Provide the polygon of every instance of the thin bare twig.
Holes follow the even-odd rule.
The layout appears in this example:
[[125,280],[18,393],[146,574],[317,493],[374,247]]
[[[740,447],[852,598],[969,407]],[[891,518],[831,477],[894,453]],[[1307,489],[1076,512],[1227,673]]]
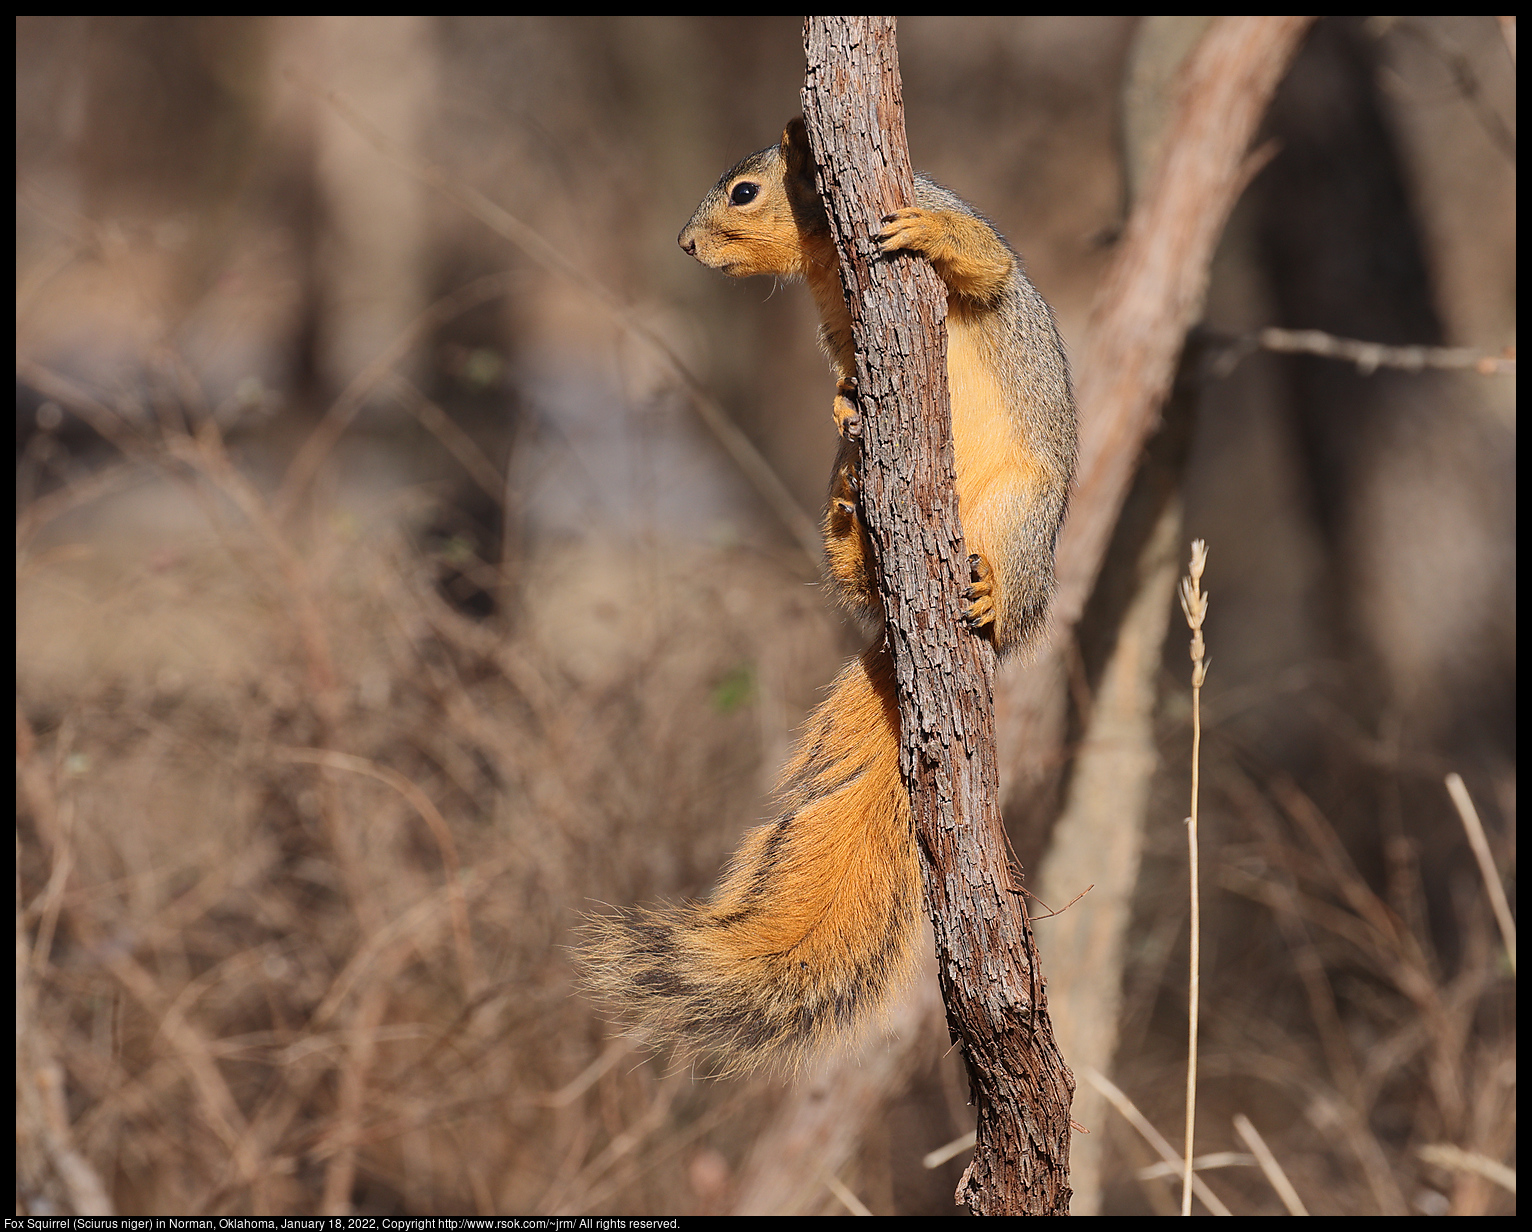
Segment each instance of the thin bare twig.
[[1096,886],[1092,883],[1073,897],[1062,907],[1056,910],[1050,908],[1034,895],[1022,888],[1024,893],[1044,907],[1044,914],[1031,917],[1034,922],[1041,920],[1055,917],[1061,915],[1081,900]]
[[[1184,1168],[1183,1159],[1123,1091],[1093,1067],[1082,1067],[1081,1075],[1113,1105],[1173,1170],[1173,1174],[1181,1174]],[[1193,1191],[1214,1215],[1227,1216],[1233,1214],[1194,1171],[1191,1182]]]
[[976,1145],[977,1137],[976,1131],[971,1131],[928,1153],[922,1159],[923,1166],[928,1169],[933,1169]]
[[385,387],[454,457],[467,474],[496,505],[503,507],[506,499],[505,477],[469,434],[462,429],[440,405],[430,399],[412,382],[400,373],[394,372],[385,380]]
[[1251,1121],[1241,1112],[1233,1117],[1234,1128],[1251,1151],[1265,1176],[1290,1214],[1294,1216],[1308,1216],[1308,1211],[1274,1155]]
[[852,1190],[832,1174],[825,1173],[824,1179],[827,1186],[835,1196],[854,1216],[871,1216],[873,1212],[863,1203]]
[[[1243,1152],[1226,1151],[1209,1153],[1195,1157],[1191,1162],[1194,1171],[1199,1172],[1236,1167],[1256,1167],[1259,1163],[1253,1155]],[[1181,1169],[1163,1161],[1138,1168],[1135,1172],[1136,1179],[1144,1181],[1180,1176]]]
[[1191,1207],[1196,1099],[1198,1027],[1200,995],[1200,915],[1198,817],[1201,730],[1200,713],[1200,690],[1205,680],[1207,665],[1202,627],[1208,607],[1208,595],[1201,590],[1200,581],[1205,568],[1207,552],[1205,541],[1199,539],[1192,542],[1189,575],[1181,581],[1180,603],[1192,633],[1190,652],[1192,663],[1193,733],[1190,814],[1186,820],[1188,837],[1190,892],[1190,959],[1188,1009],[1188,1055],[1186,1089],[1185,1170],[1183,1178],[1182,1216],[1190,1216]]
[[1417,1155],[1428,1163],[1454,1171],[1468,1171],[1482,1176],[1505,1189],[1512,1194],[1516,1194],[1516,1171],[1479,1153],[1469,1152],[1450,1144],[1425,1144],[1416,1148]]
[[1481,822],[1461,776],[1454,772],[1445,777],[1446,786],[1458,811],[1480,869],[1505,944],[1513,975],[1516,969],[1516,926]]
[[139,459],[153,458],[153,448],[150,441],[125,414],[98,399],[88,388],[40,363],[19,355],[16,364],[18,378],[53,401],[69,406],[99,434],[114,445],[127,457]]
[[1214,376],[1225,377],[1245,358],[1259,350],[1291,354],[1306,354],[1353,363],[1364,376],[1384,368],[1416,372],[1429,369],[1473,371],[1483,375],[1517,375],[1515,354],[1496,355],[1469,347],[1393,346],[1336,336],[1319,330],[1291,330],[1271,327],[1238,337],[1207,331],[1203,335],[1223,347],[1210,356]]

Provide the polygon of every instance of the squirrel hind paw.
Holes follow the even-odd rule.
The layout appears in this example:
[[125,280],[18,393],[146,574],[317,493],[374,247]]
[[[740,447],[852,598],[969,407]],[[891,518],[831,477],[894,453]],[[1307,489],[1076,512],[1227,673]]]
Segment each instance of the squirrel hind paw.
[[832,409],[832,415],[838,431],[843,439],[852,440],[861,437],[862,425],[856,380],[843,377],[837,381],[836,394]]
[[986,557],[979,553],[969,555],[970,583],[962,593],[962,598],[968,602],[963,615],[963,622],[978,632],[993,626],[996,618],[993,571]]
[[832,414],[839,434],[843,439],[852,440],[860,438],[862,434],[862,423],[858,404],[850,397],[838,393],[834,401]]

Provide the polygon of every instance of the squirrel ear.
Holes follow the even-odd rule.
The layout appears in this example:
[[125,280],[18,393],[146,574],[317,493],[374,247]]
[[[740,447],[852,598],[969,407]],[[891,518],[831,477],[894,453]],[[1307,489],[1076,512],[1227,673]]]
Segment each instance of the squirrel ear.
[[785,125],[780,148],[783,159],[791,175],[813,181],[813,160],[804,119],[800,116],[792,119]]

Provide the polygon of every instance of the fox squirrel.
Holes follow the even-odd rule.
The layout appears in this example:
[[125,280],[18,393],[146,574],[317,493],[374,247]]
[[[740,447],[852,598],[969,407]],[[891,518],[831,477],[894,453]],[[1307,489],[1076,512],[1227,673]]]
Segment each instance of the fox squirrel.
[[[881,634],[840,676],[809,720],[779,781],[776,819],[748,833],[709,902],[631,911],[591,922],[583,946],[586,986],[660,1041],[715,1057],[724,1073],[766,1066],[789,1069],[866,1018],[903,984],[914,967],[923,892],[908,799],[899,768],[899,722],[891,656]],[[948,289],[948,369],[957,490],[971,573],[964,619],[1004,653],[1022,647],[1042,625],[1053,586],[1053,557],[1075,459],[1075,413],[1067,363],[1051,310],[1024,273],[1018,256],[987,220],[947,189],[917,176],[914,205],[887,216],[876,238],[882,253],[909,251],[928,259]],[[780,143],[746,157],[719,180],[679,235],[680,247],[703,264],[737,277],[762,274],[806,280],[820,312],[822,342],[838,379],[833,414],[842,438],[823,524],[828,573],[843,602],[872,621],[882,616],[857,500],[860,422],[855,390],[853,341],[828,220],[819,195],[802,118],[789,122]]]

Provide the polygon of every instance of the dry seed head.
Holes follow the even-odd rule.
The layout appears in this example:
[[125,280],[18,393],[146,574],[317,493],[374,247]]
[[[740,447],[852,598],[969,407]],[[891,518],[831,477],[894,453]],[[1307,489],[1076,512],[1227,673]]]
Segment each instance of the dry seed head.
[[1204,540],[1199,539],[1193,541],[1191,547],[1192,554],[1189,569],[1190,576],[1194,583],[1199,583],[1204,570],[1207,554],[1207,548]]
[[1192,686],[1200,688],[1205,678],[1208,662],[1205,657],[1205,645],[1201,629],[1208,608],[1209,596],[1200,590],[1200,579],[1205,568],[1207,550],[1205,540],[1193,540],[1189,576],[1182,579],[1180,585],[1180,601],[1189,627],[1193,634],[1190,646],[1190,656],[1194,666]]
[[1180,599],[1189,627],[1195,632],[1199,632],[1207,609],[1208,595],[1198,590],[1193,578],[1183,578],[1180,587]]

